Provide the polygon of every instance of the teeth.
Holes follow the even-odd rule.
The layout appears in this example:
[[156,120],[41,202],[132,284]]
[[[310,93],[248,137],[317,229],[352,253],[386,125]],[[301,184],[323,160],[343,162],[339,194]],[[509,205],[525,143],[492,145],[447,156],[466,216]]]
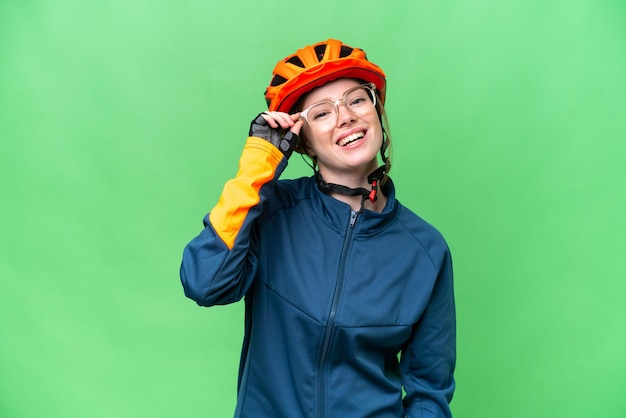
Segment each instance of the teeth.
[[343,146],[345,146],[365,136],[364,132],[358,132],[341,139],[338,143],[338,145]]

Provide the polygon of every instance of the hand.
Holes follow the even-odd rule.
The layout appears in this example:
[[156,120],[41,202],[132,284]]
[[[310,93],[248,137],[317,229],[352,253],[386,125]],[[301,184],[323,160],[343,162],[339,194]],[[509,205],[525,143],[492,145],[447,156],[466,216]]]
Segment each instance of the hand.
[[299,119],[300,113],[290,115],[283,112],[271,112],[267,111],[259,115],[252,121],[249,135],[264,139],[276,146],[287,158],[291,155],[298,142],[298,136],[304,121]]

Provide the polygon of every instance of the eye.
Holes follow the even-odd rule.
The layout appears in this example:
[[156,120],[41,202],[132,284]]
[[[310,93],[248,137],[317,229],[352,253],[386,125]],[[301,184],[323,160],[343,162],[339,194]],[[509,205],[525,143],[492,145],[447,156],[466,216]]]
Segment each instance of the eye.
[[316,121],[320,121],[325,119],[329,117],[330,115],[334,113],[334,104],[323,102],[325,103],[320,103],[312,107],[310,111],[311,116],[312,120]]
[[328,112],[318,112],[314,114],[313,117],[314,120],[321,120],[329,116],[330,113]]
[[358,107],[362,105],[371,101],[371,100],[367,92],[362,88],[360,88],[349,94],[347,98],[347,102],[349,107]]
[[353,99],[349,102],[349,103],[351,107],[354,106],[356,106],[363,103],[367,101],[367,98],[363,97],[357,97]]

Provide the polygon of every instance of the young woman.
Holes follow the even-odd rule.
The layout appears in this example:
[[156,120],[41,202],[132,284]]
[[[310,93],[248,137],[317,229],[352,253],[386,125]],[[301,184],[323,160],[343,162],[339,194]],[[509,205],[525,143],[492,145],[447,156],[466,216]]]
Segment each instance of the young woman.
[[[204,307],[245,300],[245,333],[240,365],[236,417],[270,418],[327,417],[451,417],[449,406],[455,387],[455,318],[451,258],[446,243],[438,231],[400,203],[389,175],[389,137],[383,123],[386,80],[383,70],[368,60],[363,51],[332,39],[302,49],[278,63],[266,95],[268,110],[253,120],[236,177],[227,183],[217,204],[204,220],[205,229],[185,247],[180,274],[186,295]],[[309,178],[278,180],[293,150],[309,156],[315,174]]]

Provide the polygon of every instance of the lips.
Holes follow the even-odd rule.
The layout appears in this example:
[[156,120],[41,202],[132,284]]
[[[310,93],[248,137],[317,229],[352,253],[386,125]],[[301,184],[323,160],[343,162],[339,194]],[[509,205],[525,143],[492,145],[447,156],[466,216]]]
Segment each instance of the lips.
[[357,141],[365,136],[365,131],[359,131],[341,138],[337,143],[337,145],[344,147],[356,141]]

